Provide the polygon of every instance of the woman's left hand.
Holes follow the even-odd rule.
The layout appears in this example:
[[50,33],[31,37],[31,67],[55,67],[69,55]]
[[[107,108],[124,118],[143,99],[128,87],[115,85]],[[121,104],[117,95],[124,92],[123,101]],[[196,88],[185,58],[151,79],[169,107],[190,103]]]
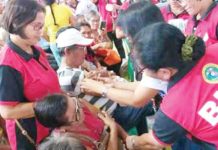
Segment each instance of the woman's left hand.
[[101,82],[96,81],[91,79],[84,79],[81,83],[80,87],[81,89],[81,90],[85,91],[92,92],[100,94],[102,93],[102,89],[105,87],[103,83]]

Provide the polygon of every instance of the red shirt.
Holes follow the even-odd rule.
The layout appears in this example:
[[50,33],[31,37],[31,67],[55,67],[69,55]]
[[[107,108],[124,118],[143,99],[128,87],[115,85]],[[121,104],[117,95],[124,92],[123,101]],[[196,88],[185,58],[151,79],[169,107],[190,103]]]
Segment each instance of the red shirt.
[[[12,106],[16,105],[20,103],[30,102],[34,102],[39,100],[45,96],[49,94],[58,93],[61,91],[56,73],[50,66],[48,62],[45,54],[42,49],[33,46],[33,56],[27,53],[10,41],[0,52],[0,92],[0,105],[7,105]],[[27,139],[21,133],[19,128],[15,125],[15,121],[12,119],[6,120],[6,124],[7,132],[12,150],[21,149],[32,149],[31,145]],[[35,118],[29,118],[27,119],[19,119],[19,121],[23,127],[34,140],[38,143],[45,137],[49,134],[49,130],[41,125]]]
[[[85,146],[93,149],[94,150],[96,149],[94,142],[99,142],[101,138],[102,132],[103,134],[104,125],[103,121],[96,116],[91,112],[90,111],[87,107],[83,106],[84,120],[81,124],[74,124],[70,126],[70,131],[68,131],[66,132],[77,134],[88,138],[92,141],[87,141],[87,139],[81,139],[81,141]],[[59,134],[60,132],[60,137],[62,133],[60,131],[56,130],[55,130],[54,134]]]
[[186,27],[185,32],[186,35],[190,35],[194,33],[196,35],[200,37],[205,41],[207,47],[208,46],[218,42],[218,36],[217,38],[218,32],[217,34],[218,26],[218,4],[217,6],[216,2],[213,2],[211,6],[208,9],[207,13],[204,14],[200,20],[196,20],[196,16],[193,16],[195,17],[189,19]]
[[218,119],[217,115],[218,97],[218,54],[217,56],[218,48],[218,44],[211,46],[207,48],[205,56],[201,58],[201,60],[183,77],[170,88],[167,94],[164,98],[161,108],[162,112],[168,117],[184,128],[189,133],[196,138],[202,141],[213,144],[218,148]]
[[[94,140],[97,141],[99,141],[101,137],[102,132],[104,128],[104,124],[103,121],[96,116],[91,113],[87,107],[83,107],[84,116],[84,120],[83,125],[80,125],[83,127],[78,128],[80,127],[73,127],[71,128],[75,128],[75,132],[79,133],[80,134],[88,136]],[[86,146],[90,147],[94,146],[89,144],[92,144],[85,141],[83,142]],[[93,148],[94,150],[94,147]]]

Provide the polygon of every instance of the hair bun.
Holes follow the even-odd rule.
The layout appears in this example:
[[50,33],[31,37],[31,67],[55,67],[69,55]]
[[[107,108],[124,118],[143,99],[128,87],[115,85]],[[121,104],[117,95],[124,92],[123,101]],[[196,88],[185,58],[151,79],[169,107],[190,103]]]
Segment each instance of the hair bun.
[[185,40],[185,42],[182,46],[181,53],[182,51],[182,59],[185,61],[190,61],[192,60],[193,52],[193,46],[195,45],[198,38],[199,37],[197,37],[193,35],[189,35],[191,36],[187,36]]

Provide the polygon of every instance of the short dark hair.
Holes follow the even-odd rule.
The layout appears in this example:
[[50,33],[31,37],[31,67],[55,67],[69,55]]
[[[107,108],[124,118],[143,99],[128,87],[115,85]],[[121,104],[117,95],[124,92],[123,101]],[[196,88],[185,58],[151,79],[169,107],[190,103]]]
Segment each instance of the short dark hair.
[[23,29],[27,24],[31,23],[35,19],[38,12],[45,12],[44,7],[34,0],[9,0],[6,5],[5,9],[2,16],[2,27],[7,31],[12,34],[16,34],[22,37],[22,38],[26,38],[26,36],[23,31]]
[[76,45],[72,45],[70,46],[58,48],[60,56],[64,56],[65,53],[64,52],[66,48],[68,51],[76,50],[77,49]]
[[50,128],[57,128],[67,124],[67,118],[64,116],[67,110],[68,103],[67,98],[68,97],[62,94],[54,94],[45,97],[40,101],[36,102],[34,108],[35,115],[38,121],[44,126]]
[[61,28],[57,31],[56,35],[56,39],[60,34],[61,33],[68,29],[75,28],[74,26],[66,26]]
[[81,27],[85,27],[83,26],[91,28],[90,24],[87,22],[79,22],[81,23],[76,24],[75,28],[79,30],[80,32],[81,28]]
[[152,23],[159,22],[161,21],[162,22],[164,21],[163,17],[158,7],[150,3],[150,2],[143,1],[141,2],[134,3],[128,7],[128,9],[121,11],[117,19],[116,25],[120,27],[122,27],[121,28],[127,36],[129,36],[132,38],[134,38],[135,34],[139,31],[144,27]]
[[[166,23],[154,23],[142,29],[135,37],[133,41],[133,48],[137,58],[139,58],[140,62],[140,63],[143,67],[147,67],[149,69],[156,71],[161,68],[171,67],[177,69],[181,69],[185,65],[190,64],[190,63],[183,60],[181,52],[182,47],[185,42],[186,37],[184,35],[177,27],[170,25]],[[196,62],[204,55],[205,51],[205,47],[204,43],[202,39],[198,37],[197,41],[193,47],[192,61],[189,62]]]

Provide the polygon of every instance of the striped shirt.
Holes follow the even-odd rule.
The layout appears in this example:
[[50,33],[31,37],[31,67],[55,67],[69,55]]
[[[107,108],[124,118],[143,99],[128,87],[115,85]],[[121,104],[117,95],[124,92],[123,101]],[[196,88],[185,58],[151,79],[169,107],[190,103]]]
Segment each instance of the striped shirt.
[[63,90],[72,96],[78,96],[83,99],[87,101],[91,104],[100,109],[100,110],[104,110],[106,111],[110,114],[112,114],[115,109],[117,105],[117,103],[116,103],[111,100],[110,99],[99,96],[93,96],[88,94],[82,93],[81,92],[80,87],[80,83],[83,78],[84,80],[84,72],[81,70],[82,69],[65,67],[66,68],[59,68],[57,71],[60,85],[62,90]]

